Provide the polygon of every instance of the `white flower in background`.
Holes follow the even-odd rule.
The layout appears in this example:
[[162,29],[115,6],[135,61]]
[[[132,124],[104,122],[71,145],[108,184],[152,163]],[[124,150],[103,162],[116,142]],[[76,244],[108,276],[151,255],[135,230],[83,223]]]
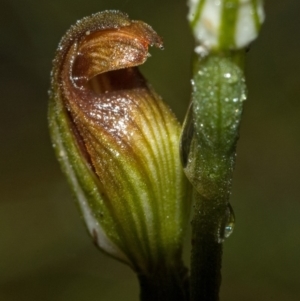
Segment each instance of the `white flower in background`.
[[190,22],[195,37],[196,43],[204,46],[208,49],[239,49],[245,47],[256,38],[265,17],[263,7],[263,0],[188,0],[189,10],[188,18]]

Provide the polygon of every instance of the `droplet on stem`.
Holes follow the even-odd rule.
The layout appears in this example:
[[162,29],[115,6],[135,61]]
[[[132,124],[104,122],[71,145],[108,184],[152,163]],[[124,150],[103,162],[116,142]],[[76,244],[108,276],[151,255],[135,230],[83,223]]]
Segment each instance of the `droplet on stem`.
[[224,216],[220,224],[220,226],[218,236],[218,243],[223,243],[225,239],[229,237],[232,233],[234,229],[235,225],[235,217],[234,212],[232,206],[228,203]]

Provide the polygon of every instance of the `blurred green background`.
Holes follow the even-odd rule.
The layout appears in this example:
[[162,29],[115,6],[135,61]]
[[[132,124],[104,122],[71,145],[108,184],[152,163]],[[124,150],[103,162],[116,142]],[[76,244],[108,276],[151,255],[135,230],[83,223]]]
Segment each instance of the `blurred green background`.
[[[0,77],[1,108],[0,113],[1,146],[0,151],[0,300],[9,301],[45,300],[54,301],[83,301],[138,300],[138,286],[134,275],[127,267],[104,256],[93,246],[80,219],[68,186],[61,173],[49,140],[46,116],[51,61],[60,38],[76,20],[92,13],[106,9],[119,9],[128,13],[134,19],[141,19],[152,25],[165,40],[165,51],[151,50],[152,56],[142,68],[145,75],[182,121],[189,100],[190,86],[190,59],[193,47],[193,42],[186,20],[187,8],[184,0],[84,0],[54,0],[50,1],[24,0],[1,0],[0,21],[0,56],[1,60]],[[266,4],[267,18],[260,37],[252,46],[247,58],[247,71],[249,98],[246,103],[239,144],[232,199],[237,221],[234,233],[224,244],[223,282],[221,292],[221,299],[235,301],[300,300],[300,161],[300,0],[269,0]]]

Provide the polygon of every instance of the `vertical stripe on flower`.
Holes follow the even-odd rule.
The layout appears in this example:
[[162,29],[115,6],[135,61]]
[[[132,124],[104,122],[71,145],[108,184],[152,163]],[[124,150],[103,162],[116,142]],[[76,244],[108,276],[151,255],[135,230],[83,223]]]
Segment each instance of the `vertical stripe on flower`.
[[145,62],[148,56],[148,45],[162,46],[161,39],[150,26],[140,21],[131,21],[125,14],[115,11],[105,11],[84,19],[72,27],[63,38],[59,46],[54,63],[50,98],[49,117],[52,139],[62,166],[76,196],[89,231],[98,246],[107,253],[129,264],[138,272],[149,273],[159,267],[160,263],[175,265],[180,260],[182,239],[189,212],[188,185],[181,169],[178,151],[180,126],[172,113],[162,100],[149,86],[136,67]]
[[189,10],[188,17],[197,43],[205,46],[208,50],[212,49],[231,50],[244,48],[257,37],[259,30],[264,20],[263,0],[188,0]]

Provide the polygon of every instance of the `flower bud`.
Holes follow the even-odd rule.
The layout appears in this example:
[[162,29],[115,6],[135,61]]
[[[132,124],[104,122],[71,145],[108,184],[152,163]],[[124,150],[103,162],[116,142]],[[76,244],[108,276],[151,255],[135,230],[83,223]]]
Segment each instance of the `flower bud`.
[[59,162],[72,187],[88,230],[99,249],[128,264],[137,272],[147,274],[158,268],[161,263],[165,265],[175,265],[180,261],[182,240],[189,213],[188,185],[181,169],[178,150],[180,127],[172,112],[147,83],[136,67],[145,62],[148,56],[148,45],[162,46],[162,40],[150,26],[140,21],[132,21],[123,13],[116,11],[105,11],[79,21],[69,30],[60,42],[54,61],[50,94],[49,119],[52,140]]
[[[209,52],[210,49],[233,50],[237,50],[245,47],[257,37],[260,28],[265,18],[264,13],[262,0],[188,0],[189,8],[190,8],[188,17],[197,43],[206,47]],[[196,47],[196,51],[202,48]]]
[[232,177],[236,154],[236,147],[243,106],[247,94],[244,76],[240,67],[231,59],[226,57],[208,56],[205,60],[199,59],[196,64],[196,73],[193,80],[192,103],[183,126],[183,131],[181,141],[181,154],[182,162],[186,175],[192,184],[201,196],[209,200],[216,199],[228,199],[230,193]]

